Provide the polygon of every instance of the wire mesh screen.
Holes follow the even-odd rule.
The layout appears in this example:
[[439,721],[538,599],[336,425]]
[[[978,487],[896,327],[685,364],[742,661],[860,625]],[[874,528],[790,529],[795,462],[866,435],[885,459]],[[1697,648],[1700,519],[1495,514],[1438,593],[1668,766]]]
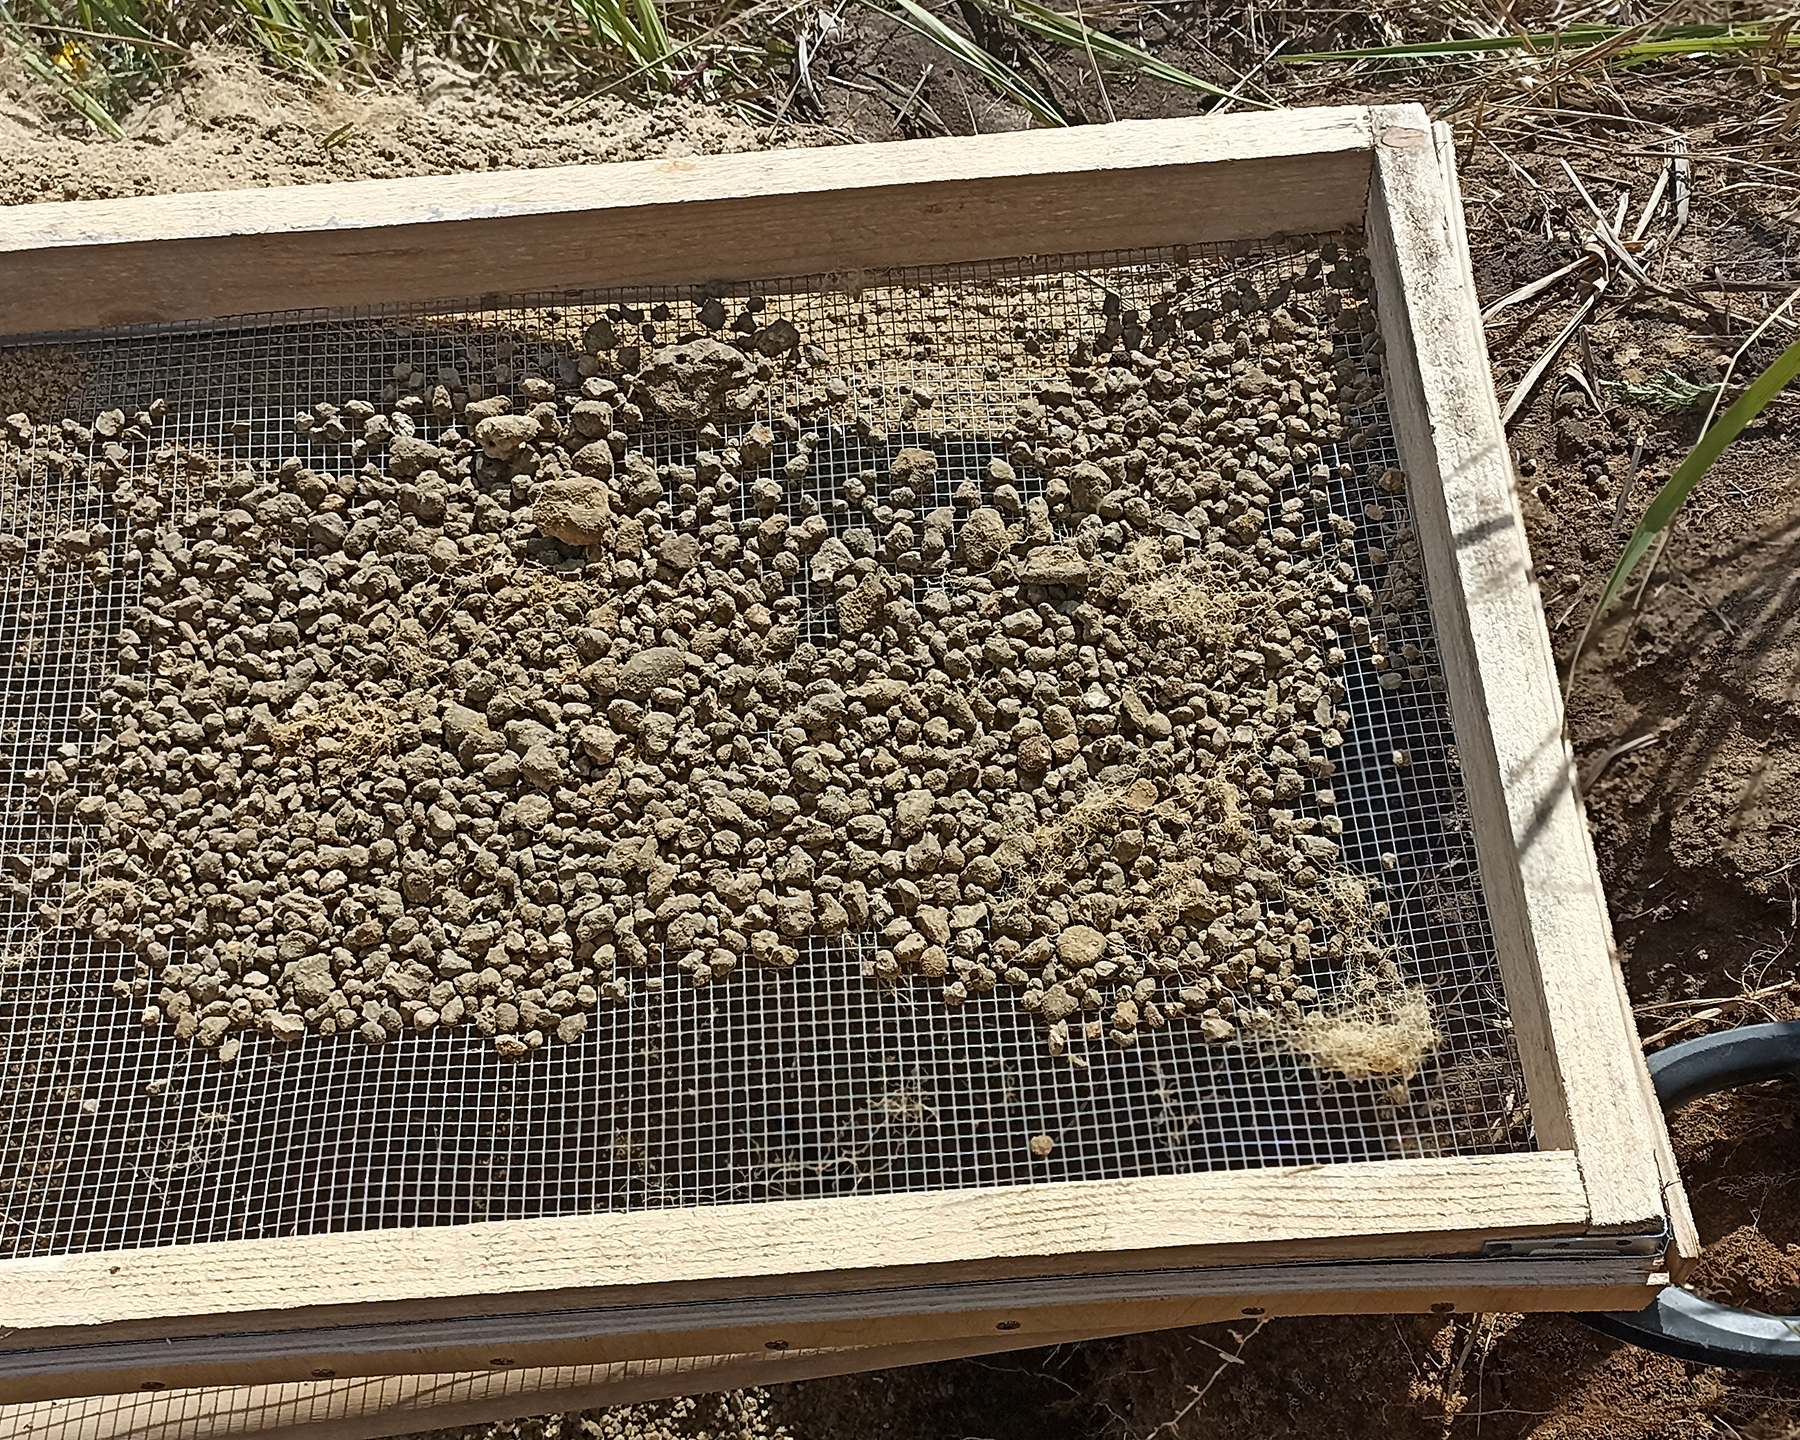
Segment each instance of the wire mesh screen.
[[[1381,389],[1373,321],[1353,241],[1326,238],[1265,246],[1171,249],[636,293],[571,291],[343,314],[285,314],[55,340],[79,385],[66,412],[86,427],[103,411],[152,427],[126,465],[168,471],[161,510],[128,512],[92,475],[119,438],[40,424],[8,452],[0,499],[24,561],[0,572],[0,735],[9,764],[0,811],[4,1073],[0,1232],[7,1254],[40,1254],[407,1225],[1530,1149],[1533,1142],[1492,948],[1434,639]],[[1100,1015],[1079,1011],[1057,1047],[1003,984],[946,1006],[943,977],[891,973],[892,938],[874,923],[788,937],[793,963],[698,978],[661,952],[614,991],[580,998],[587,1023],[498,1054],[494,1035],[377,1009],[297,1036],[246,1025],[200,1043],[142,1019],[164,967],[182,964],[188,913],[152,915],[137,954],[99,937],[81,909],[112,894],[94,880],[92,754],[110,740],[118,681],[194,654],[182,592],[153,597],[129,546],[149,523],[162,553],[200,554],[221,515],[184,457],[269,476],[395,469],[395,449],[361,451],[333,421],[353,403],[406,415],[417,440],[445,441],[467,399],[579,394],[584,383],[640,371],[661,346],[704,332],[775,337],[752,402],[707,428],[648,417],[629,442],[654,468],[666,536],[690,524],[709,455],[768,425],[766,474],[787,477],[773,512],[838,538],[872,514],[896,524],[968,507],[1005,472],[1027,511],[1047,484],[1004,438],[1021,406],[1068,385],[1071,366],[1098,372],[1216,346],[1236,316],[1305,305],[1329,339],[1343,415],[1314,462],[1263,467],[1285,496],[1326,493],[1278,518],[1341,549],[1355,620],[1343,633],[1342,697],[1321,722],[1343,740],[1286,812],[1338,830],[1345,870],[1382,882],[1384,942],[1402,979],[1426,992],[1439,1040],[1410,1079],[1333,1074],[1251,1025],[1147,1024],[1122,1041]],[[846,593],[802,566],[771,579],[773,623],[793,626],[794,666],[844,643]],[[600,858],[607,819],[598,813],[591,848],[521,881],[521,905],[575,885]],[[534,539],[517,563],[572,580],[595,576],[591,554]],[[1350,977],[1319,947],[1288,978],[1327,1005]],[[227,797],[193,789],[170,804],[201,827],[236,824]],[[740,538],[771,519],[748,483],[720,501]],[[454,585],[420,553],[408,588],[453,612]],[[893,495],[899,453],[936,457],[913,494]],[[944,583],[928,558],[902,577],[915,606]],[[270,549],[264,563],[291,572],[309,555],[304,535]],[[779,716],[738,741],[740,755],[783,743]],[[934,878],[883,872],[873,879],[930,901]],[[591,713],[578,685],[562,687],[567,720]],[[1114,739],[1108,758],[1128,770],[1137,740]],[[318,793],[336,805],[348,793],[341,769]]]

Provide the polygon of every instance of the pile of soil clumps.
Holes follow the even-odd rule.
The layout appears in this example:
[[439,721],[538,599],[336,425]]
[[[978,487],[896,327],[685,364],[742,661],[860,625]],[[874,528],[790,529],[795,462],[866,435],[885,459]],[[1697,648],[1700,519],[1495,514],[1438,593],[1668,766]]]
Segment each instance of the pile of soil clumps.
[[[1372,327],[1363,261],[1331,248],[1299,288],[1344,287],[1328,307],[1245,289],[1193,329],[1141,330],[1106,363],[1080,363],[1021,403],[982,473],[943,478],[942,433],[876,429],[867,387],[830,374],[791,321],[765,314],[729,327],[716,299],[657,321],[674,344],[639,344],[618,310],[589,326],[575,375],[523,376],[492,396],[463,374],[398,367],[380,400],[321,401],[293,417],[295,454],[275,466],[167,440],[161,406],[50,427],[13,417],[10,446],[106,492],[114,524],[18,542],[6,557],[42,577],[70,568],[137,590],[92,727],[99,738],[29,776],[44,807],[72,806],[97,855],[66,911],[91,936],[135,950],[142,1019],[235,1058],[241,1033],[395,1036],[472,1025],[509,1059],[578,1035],[636,987],[713,986],[745,967],[791,969],[815,937],[865,936],[869,980],[923,976],[950,1007],[998,993],[1037,1017],[1055,1056],[1185,1022],[1213,1041],[1303,1029],[1328,973],[1357,996],[1397,990],[1377,886],[1342,867],[1331,752],[1343,743],[1346,647],[1365,645],[1387,689],[1426,681],[1422,656],[1388,649],[1380,621],[1397,603],[1355,583],[1357,520],[1330,509],[1337,441],[1356,447],[1377,384],[1332,341],[1332,325]],[[887,460],[824,489],[808,473],[836,430]],[[1408,1010],[1416,1041],[1405,1071],[1432,1040],[1428,1019]]]

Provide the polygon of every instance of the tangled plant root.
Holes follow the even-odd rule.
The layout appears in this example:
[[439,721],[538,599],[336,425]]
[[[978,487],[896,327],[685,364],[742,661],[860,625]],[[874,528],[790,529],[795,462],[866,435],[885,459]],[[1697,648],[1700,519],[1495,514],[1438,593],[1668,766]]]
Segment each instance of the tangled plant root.
[[116,905],[124,905],[136,912],[149,904],[150,898],[135,882],[121,877],[102,877],[86,885],[65,904],[65,912],[79,923],[85,923],[97,910]]
[[1160,866],[1151,884],[1147,910],[1142,922],[1159,927],[1171,926],[1202,897],[1210,893],[1202,875],[1205,862],[1199,857],[1192,857],[1174,864]]
[[1307,1014],[1281,1036],[1288,1048],[1307,1059],[1318,1069],[1335,1072],[1351,1079],[1390,1078],[1401,1084],[1411,1079],[1440,1040],[1428,995],[1422,987],[1383,988],[1372,984],[1366,991],[1353,986],[1352,994],[1335,1006]]
[[1194,555],[1172,566],[1165,560],[1158,542],[1141,540],[1127,554],[1123,565],[1132,577],[1124,593],[1131,626],[1143,638],[1174,640],[1205,649],[1219,649],[1237,643],[1269,606],[1270,597],[1260,589],[1246,589],[1205,559]]
[[1276,1038],[1316,1067],[1354,1079],[1388,1078],[1404,1086],[1442,1039],[1426,989],[1402,984],[1391,946],[1380,939],[1376,931],[1387,909],[1373,899],[1369,883],[1343,870],[1325,878],[1317,912],[1332,931],[1334,948],[1340,948],[1346,967],[1347,983],[1339,1000],[1281,1028]]
[[[1177,779],[1175,802],[1186,815],[1189,835],[1204,835],[1210,850],[1226,849],[1235,853],[1249,840],[1252,830],[1242,805],[1243,795],[1232,781],[1221,774],[1203,778],[1185,776]],[[1208,859],[1202,855],[1191,855],[1185,859],[1162,865],[1149,883],[1148,908],[1139,923],[1140,931],[1146,927],[1158,930],[1177,924],[1188,912],[1205,905],[1212,893],[1204,875]]]
[[320,758],[320,740],[329,739],[336,742],[336,749],[326,752],[353,763],[366,762],[392,753],[395,727],[393,713],[381,707],[351,700],[340,700],[293,720],[278,723],[272,727],[274,746],[283,754],[305,753],[310,758]]
[[[1027,901],[1067,881],[1070,873],[1088,862],[1090,846],[1140,822],[1160,802],[1154,780],[1141,776],[1128,784],[1109,788],[1094,786],[1066,813],[1027,831],[1017,830],[999,856],[1013,896]],[[1186,816],[1189,836],[1200,838],[1210,855],[1221,845],[1236,852],[1253,833],[1238,788],[1221,774],[1206,777],[1179,776],[1172,800]],[[1219,903],[1206,881],[1207,854],[1194,854],[1161,864],[1148,883],[1146,912],[1128,922],[1127,933],[1138,941],[1176,923],[1198,907],[1216,915]]]
[[1016,830],[1000,856],[1015,895],[1028,901],[1037,895],[1041,886],[1062,884],[1071,869],[1083,861],[1087,849],[1097,836],[1111,832],[1122,813],[1147,811],[1157,803],[1155,782],[1140,778],[1127,785],[1110,788],[1094,786],[1067,812],[1026,832]]
[[576,618],[600,603],[602,597],[594,586],[584,581],[567,578],[541,569],[523,568],[512,573],[495,598],[504,612],[550,606],[565,614],[566,618]]

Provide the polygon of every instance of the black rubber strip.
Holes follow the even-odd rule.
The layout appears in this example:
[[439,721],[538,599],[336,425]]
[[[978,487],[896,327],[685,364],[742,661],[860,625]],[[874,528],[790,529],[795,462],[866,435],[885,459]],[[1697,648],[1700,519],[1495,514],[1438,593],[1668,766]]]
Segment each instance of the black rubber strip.
[[[1775,1316],[1723,1305],[1671,1285],[1644,1311],[1582,1314],[1575,1318],[1608,1335],[1663,1354],[1716,1367],[1800,1373],[1800,1316]],[[1667,1110],[1708,1094],[1783,1077],[1800,1083],[1800,1021],[1742,1027],[1674,1045],[1648,1058],[1648,1065],[1661,1104]]]

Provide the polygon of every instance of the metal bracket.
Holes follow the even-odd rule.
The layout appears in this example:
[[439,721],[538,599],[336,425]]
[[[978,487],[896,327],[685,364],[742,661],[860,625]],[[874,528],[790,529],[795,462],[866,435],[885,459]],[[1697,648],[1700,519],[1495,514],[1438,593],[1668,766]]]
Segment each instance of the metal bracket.
[[1549,1258],[1618,1257],[1622,1256],[1660,1258],[1669,1246],[1671,1235],[1666,1227],[1657,1233],[1622,1236],[1606,1235],[1552,1236],[1490,1241],[1483,1245],[1483,1256],[1490,1258]]

